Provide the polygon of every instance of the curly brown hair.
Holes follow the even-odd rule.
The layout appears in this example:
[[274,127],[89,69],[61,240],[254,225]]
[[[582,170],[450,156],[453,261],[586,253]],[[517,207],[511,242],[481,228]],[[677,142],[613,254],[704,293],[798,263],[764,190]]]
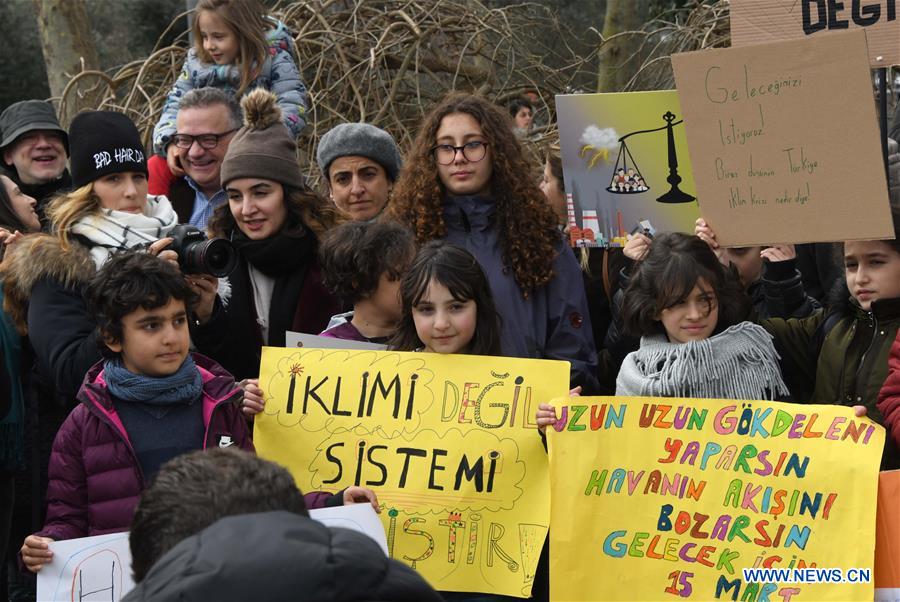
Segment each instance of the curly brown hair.
[[439,177],[431,150],[435,144],[438,130],[444,117],[456,113],[466,113],[476,120],[490,146],[492,167],[491,194],[497,205],[497,227],[503,253],[503,263],[512,271],[523,296],[527,298],[531,291],[547,284],[554,275],[552,267],[561,237],[556,227],[557,219],[531,175],[534,171],[512,129],[511,119],[507,113],[481,97],[462,93],[450,93],[424,118],[402,171],[389,206],[389,215],[414,231],[419,244],[445,237],[447,232],[442,206],[446,190]]
[[[310,229],[319,239],[329,230],[342,221],[334,206],[312,190],[294,188],[283,184],[284,194],[287,211],[287,216],[284,231],[289,233],[306,228]],[[227,238],[236,226],[228,201],[216,208],[209,220],[208,229],[211,237]]]

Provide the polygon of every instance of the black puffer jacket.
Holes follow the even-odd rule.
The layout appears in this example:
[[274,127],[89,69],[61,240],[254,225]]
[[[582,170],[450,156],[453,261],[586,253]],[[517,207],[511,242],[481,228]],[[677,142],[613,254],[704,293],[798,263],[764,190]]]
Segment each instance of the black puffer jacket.
[[441,602],[441,597],[411,568],[386,556],[375,542],[363,534],[345,529],[329,528],[307,517],[283,511],[224,517],[197,535],[185,539],[157,561],[143,581],[122,600],[126,602],[177,600],[184,602],[277,601],[380,601]]

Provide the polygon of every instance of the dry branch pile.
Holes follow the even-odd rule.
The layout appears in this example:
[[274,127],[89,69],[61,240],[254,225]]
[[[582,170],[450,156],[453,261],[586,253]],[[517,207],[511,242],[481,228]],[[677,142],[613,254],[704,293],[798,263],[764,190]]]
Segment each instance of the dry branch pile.
[[[302,72],[310,94],[309,125],[300,142],[303,164],[309,166],[317,138],[337,123],[364,120],[389,130],[403,147],[407,147],[425,110],[449,90],[476,91],[502,104],[526,89],[536,89],[545,100],[544,115],[553,115],[553,95],[594,80],[596,66],[591,64],[596,55],[578,56],[566,42],[574,35],[561,26],[549,8],[535,4],[521,4],[491,10],[476,0],[407,1],[397,0],[281,1],[272,11],[295,35]],[[145,60],[127,64],[112,75],[87,71],[75,76],[61,99],[61,117],[67,121],[84,103],[84,98],[101,98],[89,104],[125,112],[134,119],[148,143],[167,93],[184,61],[187,44],[186,36],[174,46],[158,49]],[[307,174],[316,175],[310,166]]]

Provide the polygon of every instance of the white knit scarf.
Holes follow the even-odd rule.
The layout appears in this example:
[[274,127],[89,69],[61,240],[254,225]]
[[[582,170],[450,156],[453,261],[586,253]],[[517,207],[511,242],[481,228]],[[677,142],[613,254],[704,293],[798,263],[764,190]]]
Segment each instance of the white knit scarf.
[[71,232],[85,237],[93,243],[90,253],[98,268],[103,265],[111,253],[155,241],[166,236],[178,222],[178,218],[166,196],[158,196],[148,196],[147,202],[142,213],[123,212],[104,208],[80,219],[71,226]]
[[782,378],[777,353],[774,348],[771,335],[761,326],[748,322],[741,322],[708,339],[680,344],[670,343],[664,335],[644,336],[641,340],[640,349],[626,357],[617,379],[616,395],[633,396],[729,399],[772,399],[778,394],[787,395],[789,391]]

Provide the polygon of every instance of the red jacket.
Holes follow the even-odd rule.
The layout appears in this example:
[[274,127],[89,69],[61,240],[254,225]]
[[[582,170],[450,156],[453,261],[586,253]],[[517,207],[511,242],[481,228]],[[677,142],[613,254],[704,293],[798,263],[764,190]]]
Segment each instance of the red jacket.
[[888,374],[878,396],[877,407],[883,417],[883,423],[887,431],[887,435],[892,438],[896,444],[900,447],[900,331],[891,346],[888,362]]

